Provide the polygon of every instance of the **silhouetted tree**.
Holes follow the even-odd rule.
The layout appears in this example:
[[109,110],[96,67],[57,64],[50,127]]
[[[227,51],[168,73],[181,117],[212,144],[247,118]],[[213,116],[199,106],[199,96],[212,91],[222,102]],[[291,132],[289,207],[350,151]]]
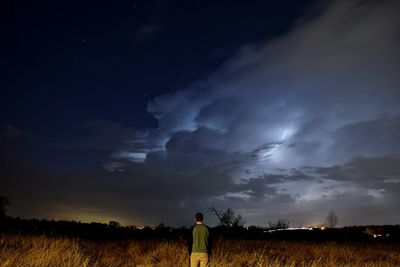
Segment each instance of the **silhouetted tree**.
[[117,221],[110,221],[109,223],[109,227],[113,228],[117,228],[121,227],[120,223]]
[[278,218],[278,220],[277,221],[273,223],[274,222],[269,222],[268,224],[268,228],[272,230],[275,229],[285,229],[289,228],[290,223],[289,220],[282,218]]
[[327,227],[333,228],[337,225],[339,220],[338,221],[338,217],[335,211],[334,210],[330,210],[330,211],[327,217],[326,216],[326,221]]
[[164,222],[160,222],[162,223],[158,224],[156,228],[165,228],[166,226]]
[[7,206],[10,205],[10,201],[8,197],[2,196],[0,196],[0,219],[6,217]]
[[243,219],[241,215],[240,214],[236,215],[235,214],[233,210],[229,208],[225,211],[221,212],[217,211],[217,210],[213,205],[209,210],[213,215],[217,216],[217,217],[219,221],[219,225],[227,227],[236,227],[243,226]]

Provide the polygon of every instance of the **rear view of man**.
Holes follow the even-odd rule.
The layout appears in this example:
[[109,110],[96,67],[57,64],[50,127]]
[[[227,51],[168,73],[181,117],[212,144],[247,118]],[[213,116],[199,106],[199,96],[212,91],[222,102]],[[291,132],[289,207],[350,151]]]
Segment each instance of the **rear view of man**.
[[211,252],[211,248],[210,235],[209,228],[203,224],[203,214],[199,212],[195,214],[195,219],[196,225],[192,227],[191,232],[191,238],[189,244],[190,266],[193,267],[198,267],[200,264],[200,267],[210,267],[209,258]]

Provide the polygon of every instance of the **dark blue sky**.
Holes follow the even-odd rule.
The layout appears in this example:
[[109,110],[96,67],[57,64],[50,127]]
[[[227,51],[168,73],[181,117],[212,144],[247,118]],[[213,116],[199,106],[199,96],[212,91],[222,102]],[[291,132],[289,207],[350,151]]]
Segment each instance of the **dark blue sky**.
[[[387,211],[400,202],[398,186],[400,170],[394,167],[400,156],[399,125],[399,20],[396,14],[400,5],[394,0],[376,2],[367,0],[297,1],[218,1],[15,1],[7,0],[0,3],[2,41],[0,45],[0,151],[4,174],[0,194],[11,196],[11,215],[105,221],[117,218],[124,223],[186,223],[195,209],[206,209],[212,202],[223,208],[230,207],[242,213],[249,223],[261,223],[285,216],[298,225],[320,223],[328,209],[334,209],[344,217],[343,224],[362,223],[361,218],[369,218],[368,223],[392,223],[400,218]],[[363,180],[366,165],[377,167]],[[178,212],[180,216],[169,220],[167,212]],[[346,172],[350,167],[356,170],[357,174]],[[36,204],[25,208],[25,201]],[[142,209],[146,205],[154,209]]]
[[68,134],[76,124],[88,118],[98,118],[120,122],[133,127],[155,127],[157,122],[146,111],[147,99],[183,88],[194,80],[211,72],[217,68],[243,44],[275,37],[285,32],[301,17],[311,1],[255,1],[247,6],[242,1],[53,1],[8,1],[2,4],[6,18],[2,22],[3,34],[1,74],[2,102],[2,121],[15,124],[22,128],[45,133]]

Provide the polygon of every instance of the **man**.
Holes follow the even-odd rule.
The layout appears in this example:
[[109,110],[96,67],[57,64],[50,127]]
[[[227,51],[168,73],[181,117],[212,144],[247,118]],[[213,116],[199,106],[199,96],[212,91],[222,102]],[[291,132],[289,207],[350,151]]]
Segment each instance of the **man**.
[[211,253],[211,249],[210,234],[209,228],[203,224],[203,214],[199,212],[195,214],[195,219],[196,225],[191,228],[191,236],[189,244],[190,266],[193,267],[198,267],[200,264],[200,267],[210,267],[209,257]]

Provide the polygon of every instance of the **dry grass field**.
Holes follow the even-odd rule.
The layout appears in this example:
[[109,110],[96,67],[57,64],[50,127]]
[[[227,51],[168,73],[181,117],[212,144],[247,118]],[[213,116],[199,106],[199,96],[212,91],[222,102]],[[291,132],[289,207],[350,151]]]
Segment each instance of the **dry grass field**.
[[[13,266],[17,267],[40,266],[69,266],[73,267],[84,266],[158,266],[171,267],[188,266],[187,248],[185,242],[129,241],[105,241],[99,242],[66,238],[32,237],[12,235],[0,235],[0,267]],[[214,243],[214,253],[211,258],[212,266],[219,267],[230,266],[234,267],[267,266],[393,266],[400,266],[400,244],[356,243],[340,243],[330,242],[322,243],[291,241],[238,241],[220,240]]]

